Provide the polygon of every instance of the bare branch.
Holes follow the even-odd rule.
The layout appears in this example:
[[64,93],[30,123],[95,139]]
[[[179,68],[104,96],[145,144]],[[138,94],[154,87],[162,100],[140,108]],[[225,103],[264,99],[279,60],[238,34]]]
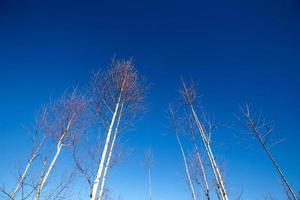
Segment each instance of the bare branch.
[[196,98],[197,95],[196,90],[193,84],[187,85],[182,79],[182,88],[180,92],[184,99],[188,108],[189,108],[197,126],[198,130],[210,162],[211,167],[215,178],[217,186],[218,194],[220,194],[220,198],[223,200],[228,200],[227,194],[225,186],[222,175],[221,175],[219,167],[216,162],[215,157],[211,148],[210,140],[211,136],[208,133],[204,125],[203,121],[199,118],[195,108],[194,106],[194,102]]
[[248,124],[249,128],[256,138],[265,152],[280,176],[282,180],[289,192],[291,196],[294,200],[297,200],[296,196],[292,188],[288,182],[286,178],[281,169],[273,157],[270,151],[270,148],[275,145],[282,142],[283,141],[278,141],[268,146],[268,141],[267,139],[271,133],[273,129],[273,125],[270,124],[273,124],[268,122],[264,119],[262,119],[261,114],[258,115],[254,112],[252,112],[250,106],[246,103],[245,106],[241,108],[242,112],[244,115]]
[[[90,200],[94,200],[97,198],[101,200],[104,188],[103,181],[105,181],[105,177],[109,166],[104,164],[107,159],[110,159],[113,149],[113,144],[116,138],[113,135],[115,129],[118,133],[119,125],[118,126],[120,120],[120,124],[129,124],[130,118],[134,117],[138,114],[141,114],[143,105],[143,101],[146,88],[143,84],[134,66],[133,62],[130,58],[129,60],[113,60],[111,67],[107,71],[102,73],[98,72],[93,75],[91,83],[92,97],[92,104],[97,112],[96,114],[99,119],[100,124],[104,124],[107,131],[106,138],[98,168],[93,184],[90,196]],[[96,198],[101,176],[102,178],[102,182],[100,190],[100,196]],[[102,108],[108,108],[106,109],[100,109]],[[125,120],[128,123],[124,123]],[[120,119],[118,120],[118,115]]]

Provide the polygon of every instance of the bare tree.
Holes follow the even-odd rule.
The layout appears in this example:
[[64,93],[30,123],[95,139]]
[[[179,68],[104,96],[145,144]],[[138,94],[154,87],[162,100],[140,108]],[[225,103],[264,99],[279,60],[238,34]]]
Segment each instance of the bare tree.
[[85,96],[81,94],[75,89],[70,93],[65,93],[58,101],[52,102],[47,106],[47,110],[48,110],[45,122],[42,128],[44,132],[56,142],[56,148],[55,153],[46,169],[42,171],[38,185],[35,193],[34,200],[38,200],[40,198],[41,192],[45,185],[61,151],[64,146],[68,146],[77,142],[81,134],[83,134],[86,127],[86,121],[84,120],[85,114],[87,107],[87,102]]
[[[101,157],[101,152],[103,148],[103,142],[101,139],[106,135],[98,134],[97,139],[93,138],[92,134],[86,134],[84,138],[80,140],[80,143],[74,145],[73,152],[73,157],[77,170],[82,176],[87,183],[89,187],[89,192],[91,191],[93,184],[94,177],[98,169],[98,165],[100,161]],[[131,152],[126,148],[126,143],[117,141],[117,135],[121,134],[119,133],[120,125],[120,120],[122,115],[118,115],[118,119],[117,124],[119,124],[117,129],[114,130],[112,143],[109,147],[109,153],[108,158],[105,163],[103,177],[106,177],[100,180],[101,182],[101,186],[103,186],[102,197],[103,198],[107,197],[106,193],[109,191],[104,187],[108,175],[108,171],[115,166],[123,162],[129,154]],[[114,148],[114,151],[110,150]]]
[[180,137],[180,124],[179,119],[176,115],[176,110],[173,105],[169,105],[168,113],[170,122],[172,127],[175,131],[176,138],[180,148],[181,153],[185,168],[186,176],[187,174],[188,183],[191,193],[193,200],[196,200],[196,195],[194,187],[192,182],[191,175],[190,171],[188,166],[187,159],[182,143]]
[[284,184],[290,195],[289,195],[291,199],[297,200],[297,199],[296,195],[291,186],[288,182],[286,177],[270,152],[270,149],[275,145],[282,142],[282,140],[270,143],[270,137],[273,132],[274,127],[273,123],[268,122],[267,120],[263,118],[261,112],[257,113],[253,113],[250,108],[251,107],[247,104],[241,109],[246,119],[248,126],[250,130],[258,141],[261,146],[265,152],[280,176]]
[[149,196],[149,200],[152,200],[152,175],[151,171],[152,173],[153,158],[153,154],[151,149],[147,149],[145,152],[144,159],[144,164],[148,173],[148,184]]
[[[207,131],[204,125],[204,124],[198,116],[194,104],[195,99],[196,101],[197,95],[196,88],[192,85],[187,85],[182,79],[182,86],[183,86],[180,92],[188,107],[191,111],[192,115],[193,116],[198,129],[203,143],[212,168],[213,173],[216,181],[218,192],[222,200],[228,200],[228,197],[225,186],[224,181],[219,168],[216,161],[214,154],[211,147],[211,135],[210,131]],[[208,124],[210,128],[210,126],[212,125]]]
[[104,193],[104,188],[108,172],[109,167],[111,163],[112,153],[115,146],[117,136],[118,132],[118,130],[122,116],[123,104],[123,102],[120,107],[120,113],[119,113],[117,122],[114,133],[113,138],[111,142],[110,148],[109,150],[108,157],[106,162],[102,179],[100,187],[99,196],[98,200],[99,199],[101,199]]
[[[193,146],[194,151],[194,155],[192,157],[192,161],[194,160],[197,162],[195,163],[191,162],[192,167],[194,172],[193,176],[197,184],[199,184],[202,182],[204,186],[204,190],[205,196],[207,200],[210,200],[210,192],[207,175],[206,170],[204,166],[202,157],[200,153],[200,151],[197,144],[195,132],[195,125],[194,121],[190,115],[188,113],[185,120],[187,123],[187,127],[188,131],[190,134]],[[200,171],[200,181],[197,175],[198,168]]]
[[11,200],[15,199],[15,197],[18,191],[20,190],[23,185],[26,178],[28,174],[28,172],[31,166],[39,154],[40,151],[45,141],[45,137],[43,137],[41,141],[37,145],[31,154],[30,159],[29,159],[27,164],[22,174],[23,175],[20,175],[17,185],[12,193],[10,198]]
[[16,185],[12,192],[11,193],[7,192],[6,192],[4,188],[1,189],[2,193],[10,200],[14,200],[16,197],[17,193],[21,190],[22,190],[21,198],[24,199],[26,195],[24,194],[24,190],[25,184],[26,186],[25,180],[28,176],[30,169],[32,166],[34,162],[40,154],[40,152],[45,142],[46,137],[44,136],[46,135],[41,132],[41,126],[44,122],[47,111],[46,109],[42,109],[38,114],[35,120],[35,127],[33,131],[26,131],[28,134],[32,142],[33,147],[32,148],[29,158],[26,165],[23,170],[18,173],[19,174],[17,180]]
[[[132,60],[126,60],[124,61],[113,61],[112,65],[108,71],[103,73],[98,72],[94,74],[92,81],[93,103],[96,111],[99,111],[98,117],[102,118],[101,124],[107,125],[107,133],[101,157],[96,175],[92,187],[90,195],[90,200],[101,199],[103,194],[105,181],[112,151],[113,153],[114,143],[114,135],[117,135],[119,123],[121,123],[124,114],[133,116],[140,113],[140,106],[143,99],[145,89],[141,82],[137,72],[134,67]],[[109,116],[100,111],[99,107],[105,107],[104,112],[108,111]],[[97,193],[102,176],[102,181],[98,198]]]

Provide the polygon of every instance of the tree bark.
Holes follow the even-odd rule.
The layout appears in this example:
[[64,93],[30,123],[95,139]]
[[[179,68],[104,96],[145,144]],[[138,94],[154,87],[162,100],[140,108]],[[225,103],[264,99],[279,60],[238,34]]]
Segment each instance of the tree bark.
[[51,164],[50,164],[46,173],[38,187],[35,195],[34,200],[38,200],[40,197],[41,190],[42,190],[45,184],[47,179],[48,179],[49,175],[52,170],[55,163],[61,151],[63,145],[62,143],[62,139],[64,138],[61,138],[58,143],[57,146],[56,152],[51,162]]
[[36,149],[32,155],[21,176],[19,181],[18,181],[17,185],[12,193],[10,197],[10,200],[14,200],[17,193],[20,189],[27,175],[27,173],[34,160],[36,159],[38,154],[40,150],[43,145],[44,142],[43,139]]
[[288,182],[285,176],[279,166],[276,162],[269,150],[263,141],[259,132],[252,121],[248,119],[250,128],[252,129],[256,137],[258,138],[259,142],[266,153],[274,166],[282,179],[288,190],[292,196],[294,200],[297,200],[297,198],[292,188]]
[[190,174],[188,167],[188,166],[185,153],[180,139],[179,136],[178,132],[176,130],[176,135],[178,143],[180,147],[181,152],[184,163],[185,169],[188,179],[188,181],[192,195],[193,200],[196,200],[196,196],[194,188],[192,182]]
[[193,105],[190,105],[191,109],[193,115],[200,133],[200,135],[202,139],[207,153],[210,161],[217,184],[218,190],[223,200],[228,200],[228,199],[224,183],[220,172],[216,162],[210,146],[210,142],[209,140],[202,124],[199,120],[199,119],[193,107]]
[[123,108],[123,102],[120,107],[120,110],[116,126],[113,138],[111,144],[108,156],[104,170],[104,171],[100,187],[100,191],[98,196],[98,200],[101,200],[103,196],[104,192],[104,188],[108,171],[110,163],[111,158],[112,156],[113,148],[114,148],[117,135],[118,131],[118,128],[121,120]]
[[151,168],[149,168],[148,171],[148,178],[149,192],[149,200],[152,200],[152,185],[151,172]]
[[109,128],[107,135],[105,145],[102,154],[101,159],[96,176],[96,177],[93,184],[92,189],[90,196],[90,200],[95,200],[96,198],[97,188],[98,190],[100,180],[104,166],[104,164],[106,157],[107,152],[113,127],[117,113],[119,108],[120,102],[117,102],[113,115]]
[[205,187],[205,195],[207,200],[210,200],[209,189],[208,181],[207,180],[205,168],[204,168],[202,160],[200,154],[199,150],[194,140],[194,147],[196,151],[197,160],[200,168],[203,180]]

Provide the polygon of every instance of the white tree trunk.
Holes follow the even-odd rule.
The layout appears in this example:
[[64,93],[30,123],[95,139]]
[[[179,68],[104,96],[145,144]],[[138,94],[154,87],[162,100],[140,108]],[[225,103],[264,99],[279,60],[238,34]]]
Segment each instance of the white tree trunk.
[[115,129],[113,138],[111,144],[107,160],[105,166],[103,175],[100,187],[100,191],[98,196],[98,200],[101,200],[103,196],[104,192],[104,189],[107,175],[110,164],[110,159],[111,161],[112,153],[115,145],[116,137],[117,139],[118,128],[121,120],[123,107],[123,103],[120,107],[120,110],[117,122]]
[[148,178],[149,192],[149,200],[152,200],[152,186],[151,171],[151,167],[149,167],[148,172]]
[[193,200],[196,200],[196,196],[194,188],[192,182],[188,166],[185,153],[180,139],[177,131],[176,130],[176,135],[178,143],[180,147],[181,152],[184,163],[186,174],[187,174],[188,182],[192,195]]
[[57,146],[56,152],[52,160],[50,165],[49,166],[47,171],[41,182],[38,186],[34,199],[34,200],[38,200],[40,197],[41,190],[42,190],[45,184],[47,179],[48,179],[49,175],[52,170],[57,159],[59,154],[60,154],[63,144],[62,143],[62,139],[64,138],[61,138],[58,143]]
[[198,128],[202,139],[207,153],[210,161],[217,184],[218,190],[223,200],[228,200],[228,199],[224,183],[221,174],[217,165],[213,154],[210,146],[210,142],[205,131],[203,126],[199,120],[199,119],[192,105],[189,107],[191,107],[192,113],[196,122]]
[[208,183],[205,169],[201,158],[199,150],[195,142],[194,143],[194,144],[196,152],[197,160],[200,167],[201,172],[203,180],[205,187],[205,195],[207,200],[211,199],[210,198],[209,191],[209,187]]
[[31,156],[31,157],[28,162],[28,163],[25,168],[17,184],[17,185],[12,193],[10,197],[10,200],[14,200],[17,193],[20,189],[27,175],[27,173],[34,160],[36,159],[39,152],[43,144],[43,141],[41,141],[41,142]]
[[120,105],[120,101],[118,101],[115,108],[111,121],[108,131],[107,135],[106,140],[102,154],[101,159],[96,176],[96,177],[93,184],[92,189],[90,196],[90,200],[94,200],[96,199],[96,195],[99,185],[100,180],[104,166],[104,164],[107,154],[106,156],[108,148],[112,131],[115,121],[116,116]]
[[108,148],[112,131],[115,121],[116,116],[118,112],[121,102],[122,95],[124,87],[126,80],[126,73],[123,81],[117,102],[115,108],[111,121],[106,138],[106,140],[99,165],[95,180],[94,181],[92,188],[92,190],[90,196],[90,200],[95,200],[96,198],[97,191],[99,186],[100,179],[103,171],[104,163],[106,159],[107,155],[106,156]]

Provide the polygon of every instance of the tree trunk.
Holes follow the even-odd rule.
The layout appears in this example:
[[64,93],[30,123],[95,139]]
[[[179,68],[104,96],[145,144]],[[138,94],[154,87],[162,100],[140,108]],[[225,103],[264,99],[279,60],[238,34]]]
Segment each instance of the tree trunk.
[[38,200],[40,197],[41,190],[42,190],[45,184],[47,179],[48,179],[49,175],[52,170],[55,163],[57,159],[59,154],[60,154],[63,144],[62,143],[62,138],[61,138],[58,143],[57,145],[57,149],[55,154],[50,165],[49,166],[47,171],[41,182],[38,187],[35,195],[34,200]]
[[103,196],[104,192],[104,188],[108,171],[112,154],[116,139],[118,131],[118,128],[121,120],[123,108],[123,102],[120,107],[120,110],[116,126],[113,138],[111,144],[108,156],[105,167],[101,183],[100,187],[100,191],[98,196],[98,200],[101,200]]
[[193,115],[200,133],[202,139],[207,153],[210,161],[217,184],[218,190],[223,200],[228,200],[228,199],[225,187],[221,174],[217,165],[213,154],[210,146],[210,142],[209,140],[202,124],[199,120],[199,119],[193,107],[193,105],[190,105],[191,109]]
[[42,140],[41,142],[36,149],[32,155],[25,168],[22,175],[21,176],[17,184],[17,185],[12,193],[10,197],[10,200],[14,200],[17,193],[20,189],[27,175],[27,173],[34,160],[36,159],[39,152],[44,142]]
[[151,168],[149,168],[148,171],[148,178],[149,192],[149,200],[152,200],[152,185],[151,172]]
[[274,166],[282,179],[288,190],[292,196],[294,200],[297,200],[297,198],[293,190],[287,180],[285,176],[273,157],[263,141],[263,140],[257,129],[251,120],[249,122],[250,127],[254,132],[259,141],[259,142],[268,156]]
[[180,139],[177,131],[176,130],[176,135],[178,143],[180,147],[181,152],[184,163],[185,169],[188,179],[188,181],[192,195],[193,200],[196,200],[196,196],[194,188],[192,182],[190,174],[188,167],[188,166],[184,150]]
[[90,196],[90,200],[94,200],[96,199],[96,195],[99,185],[100,180],[104,166],[104,164],[106,157],[107,152],[110,140],[110,139],[112,132],[113,126],[115,122],[115,120],[120,104],[120,97],[119,100],[116,105],[111,121],[107,135],[105,145],[103,150],[101,159],[98,170],[96,176],[96,177],[93,184],[92,189]]
[[115,108],[111,121],[106,138],[106,140],[104,148],[102,154],[101,159],[97,173],[93,184],[92,189],[90,196],[90,200],[95,200],[96,198],[97,191],[99,186],[100,179],[103,171],[104,165],[105,159],[106,161],[108,147],[110,142],[110,138],[112,133],[112,131],[115,121],[116,116],[118,112],[121,102],[122,95],[124,87],[126,80],[126,74],[123,80],[119,95]]
[[207,200],[210,200],[209,189],[208,180],[207,182],[206,172],[201,158],[199,150],[196,143],[195,142],[194,140],[194,147],[196,151],[197,160],[200,168],[203,180],[205,187],[205,195]]
[[272,162],[276,169],[280,175],[287,188],[291,194],[294,200],[297,200],[297,198],[294,192],[288,182],[285,176],[279,166],[276,162],[275,160],[269,151],[264,145],[263,147],[265,150],[268,156]]

